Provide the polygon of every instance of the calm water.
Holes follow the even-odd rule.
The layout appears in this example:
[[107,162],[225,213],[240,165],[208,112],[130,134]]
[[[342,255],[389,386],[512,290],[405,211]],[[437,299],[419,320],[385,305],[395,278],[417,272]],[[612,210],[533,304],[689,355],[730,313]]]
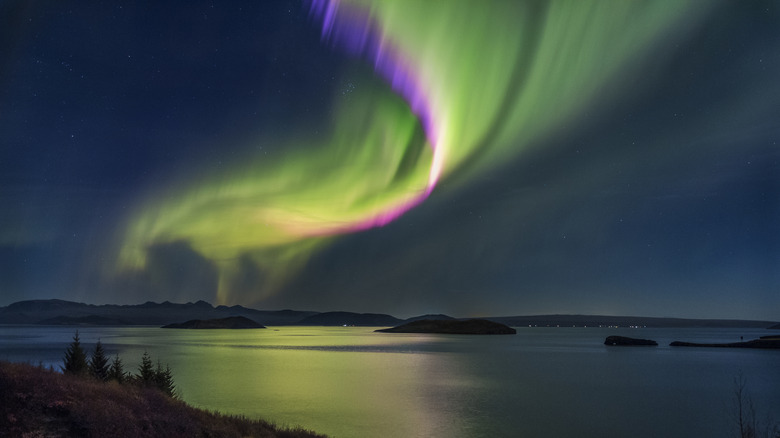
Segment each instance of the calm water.
[[[670,341],[720,342],[746,340],[773,333],[766,330],[683,329],[519,328],[517,336],[469,336],[378,334],[367,328],[280,327],[263,330],[170,330],[146,327],[100,328],[80,328],[82,341],[89,350],[99,337],[110,354],[119,353],[128,370],[135,371],[144,350],[170,364],[183,399],[192,405],[222,412],[259,417],[284,425],[298,425],[338,437],[734,437],[733,401],[734,377],[743,375],[760,419],[771,412],[780,423],[780,351],[667,347]],[[58,365],[73,334],[73,328],[26,326],[0,326],[0,359]],[[610,333],[658,340],[660,347],[606,347],[601,343]]]

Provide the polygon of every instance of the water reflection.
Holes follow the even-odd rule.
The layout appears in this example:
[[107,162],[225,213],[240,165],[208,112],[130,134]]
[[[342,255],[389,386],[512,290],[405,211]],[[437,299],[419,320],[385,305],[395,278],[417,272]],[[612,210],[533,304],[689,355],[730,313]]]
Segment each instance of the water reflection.
[[[186,402],[206,409],[267,419],[283,425],[300,425],[336,437],[374,436],[393,437],[591,436],[678,437],[701,436],[728,436],[733,427],[729,411],[733,378],[741,372],[748,380],[751,395],[760,415],[780,411],[780,351],[717,349],[677,349],[667,346],[673,340],[727,340],[741,336],[751,339],[766,334],[762,330],[662,329],[622,330],[590,328],[521,328],[515,336],[475,337],[466,336],[379,334],[368,328],[279,327],[262,330],[169,330],[150,327],[80,328],[82,343],[89,349],[100,338],[109,354],[120,353],[128,371],[135,371],[145,350],[173,368],[176,384]],[[65,348],[72,338],[73,327],[7,327],[0,327],[0,359],[59,365]],[[610,348],[603,345],[604,337],[610,333],[658,340],[659,347]]]
[[221,409],[231,405],[231,412],[251,416],[274,411],[274,421],[285,424],[305,423],[307,427],[337,436],[359,436],[370,430],[381,430],[383,436],[455,436],[465,428],[452,412],[463,403],[459,398],[465,386],[475,385],[475,379],[464,376],[456,354],[443,352],[435,339],[428,337],[400,337],[366,336],[371,330],[361,329],[284,328],[277,332],[258,332],[243,334],[237,339],[229,334],[215,334],[205,346],[202,339],[188,339],[189,333],[178,335],[184,337],[178,347],[170,351],[176,357],[177,381],[188,388],[184,396],[189,403],[209,409]]

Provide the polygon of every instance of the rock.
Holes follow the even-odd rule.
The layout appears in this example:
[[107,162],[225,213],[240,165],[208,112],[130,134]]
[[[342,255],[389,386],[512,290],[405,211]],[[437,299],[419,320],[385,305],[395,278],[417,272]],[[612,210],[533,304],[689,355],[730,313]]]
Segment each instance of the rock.
[[659,344],[653,340],[632,338],[628,337],[620,336],[608,336],[603,344],[613,346],[656,346]]
[[451,334],[475,334],[482,335],[505,334],[516,334],[516,330],[503,324],[498,323],[482,319],[470,319],[468,320],[420,320],[414,321],[392,328],[376,330],[376,332],[397,333],[428,333]]

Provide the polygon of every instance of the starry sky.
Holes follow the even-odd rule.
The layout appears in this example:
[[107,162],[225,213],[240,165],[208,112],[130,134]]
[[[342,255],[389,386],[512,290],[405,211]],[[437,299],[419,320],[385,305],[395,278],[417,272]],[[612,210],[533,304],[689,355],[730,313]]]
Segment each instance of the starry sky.
[[13,0],[0,3],[0,306],[24,299],[57,298],[98,304],[201,300],[266,309],[335,310],[390,313],[401,318],[430,312],[469,316],[564,313],[779,320],[780,316],[780,30],[780,6],[776,2],[624,1],[541,2],[293,1],[174,1],[147,5],[123,0],[94,2]]

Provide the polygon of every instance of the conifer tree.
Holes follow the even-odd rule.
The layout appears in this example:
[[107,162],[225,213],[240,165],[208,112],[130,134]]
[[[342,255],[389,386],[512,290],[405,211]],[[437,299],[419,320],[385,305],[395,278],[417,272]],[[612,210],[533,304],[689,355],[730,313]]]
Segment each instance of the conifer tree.
[[89,363],[89,370],[92,375],[99,380],[104,381],[108,380],[108,372],[109,370],[108,359],[102,346],[102,343],[98,340]]
[[63,359],[64,365],[62,368],[63,372],[76,375],[82,375],[87,373],[89,369],[87,362],[86,354],[82,348],[80,342],[79,334],[77,330],[73,338],[73,342],[68,346]]
[[155,386],[166,394],[171,397],[176,397],[175,390],[175,386],[173,381],[172,372],[168,364],[165,365],[167,366],[163,369],[161,362],[158,359],[157,366],[155,372]]
[[117,353],[108,371],[107,376],[109,380],[115,380],[121,384],[125,382],[125,373],[123,368],[123,364]]
[[156,386],[156,374],[149,354],[145,351],[142,357],[142,361],[139,367],[139,373],[137,377],[142,385],[151,386]]

